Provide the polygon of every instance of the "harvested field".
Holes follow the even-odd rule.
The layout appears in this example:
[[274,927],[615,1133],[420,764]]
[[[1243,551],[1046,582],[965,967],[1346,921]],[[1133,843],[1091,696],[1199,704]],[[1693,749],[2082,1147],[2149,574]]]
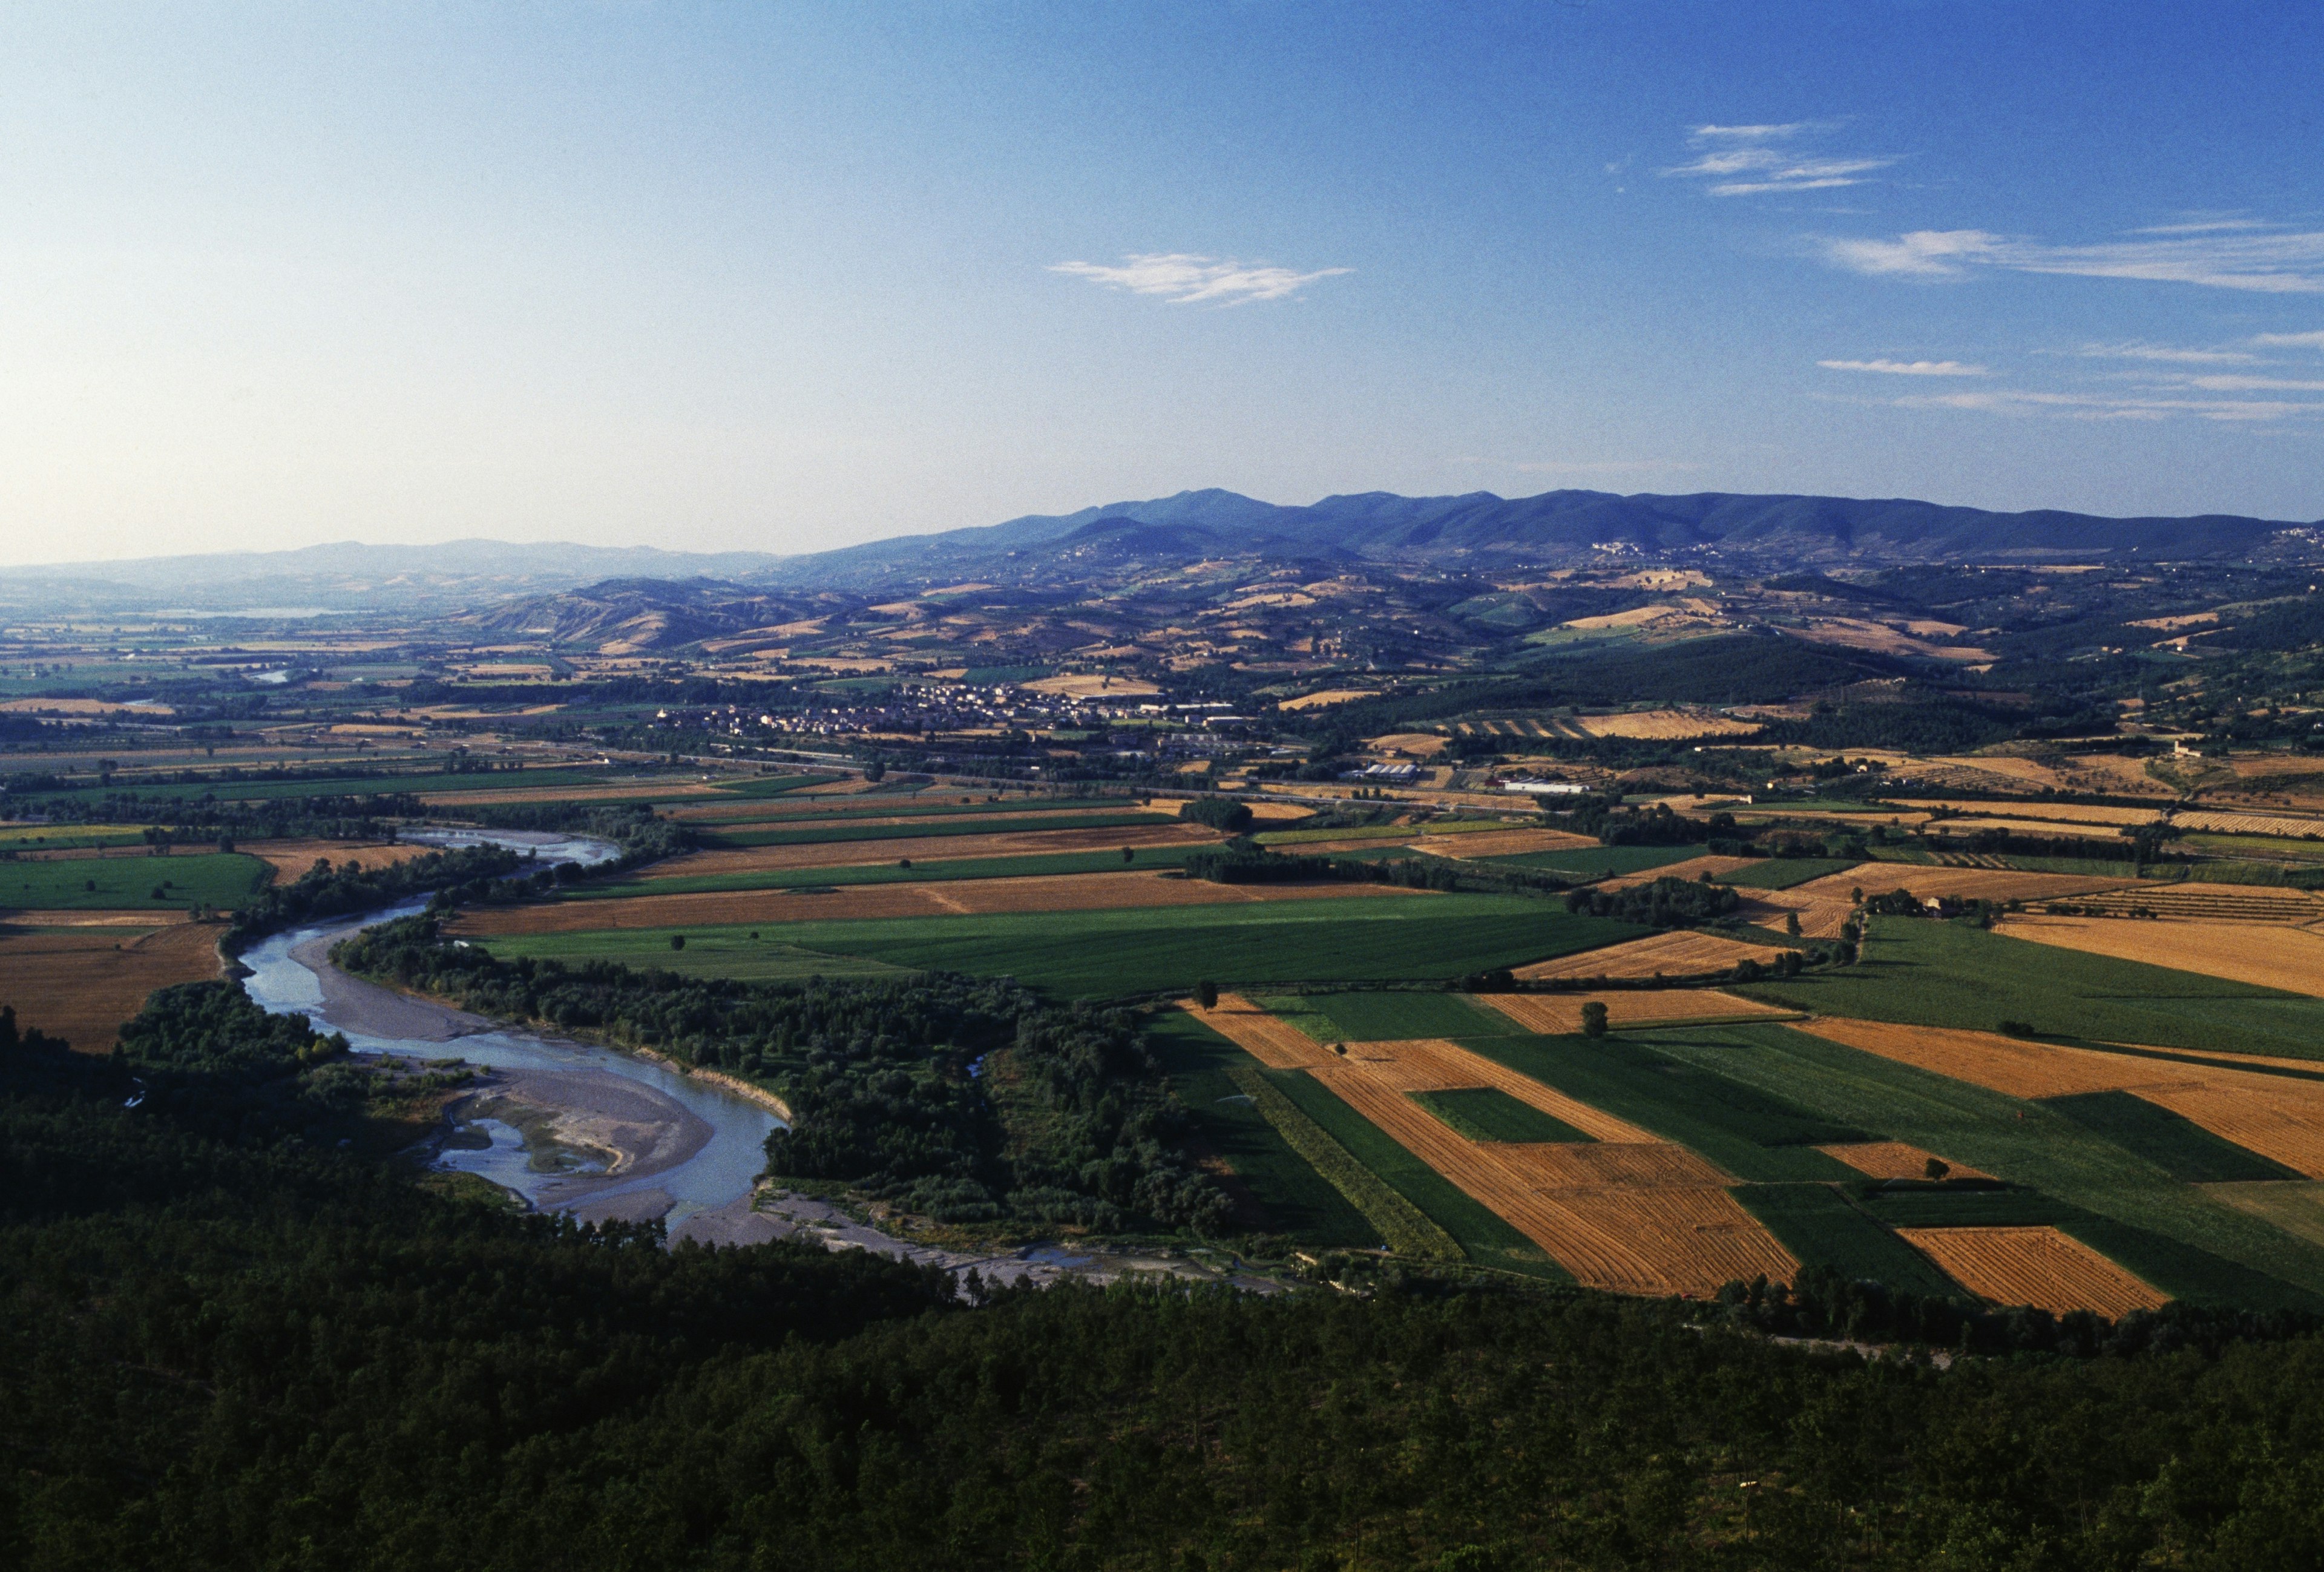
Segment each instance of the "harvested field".
[[[775,822],[881,822],[879,799],[869,803],[835,800],[823,794],[808,798],[810,789],[804,788],[775,797],[739,798],[725,796],[717,800],[687,802],[669,810],[669,817],[683,822],[715,822],[739,820]],[[989,813],[1001,809],[1027,812],[1055,811],[1054,804],[1047,808],[1034,803],[987,804],[979,797],[941,792],[892,801],[895,809],[975,809]],[[1123,806],[1135,806],[1125,800]]]
[[2159,1308],[2168,1298],[2089,1247],[2052,1227],[1899,1228],[1898,1233],[1923,1251],[1956,1281],[1997,1306],[2029,1305],[2060,1314],[2085,1308],[2114,1320],[2132,1310]]
[[1996,658],[1991,652],[1978,647],[1930,642],[1883,624],[1862,619],[1841,617],[1819,617],[1806,626],[1783,629],[1784,633],[1807,642],[1889,654],[1903,654],[1964,662],[1988,661]]
[[1992,901],[2061,899],[2138,887],[2146,883],[2135,878],[2021,872],[2016,870],[1899,864],[1869,864],[1772,894],[1796,895],[1814,903],[1850,904],[1851,891],[1861,888],[1868,896],[1903,888],[1918,897]]
[[1082,698],[1117,697],[1152,697],[1162,691],[1156,685],[1139,679],[1093,674],[1063,674],[1020,684],[1026,690],[1051,695]]
[[2070,823],[2117,826],[2150,824],[2161,820],[2163,809],[2050,802],[2036,799],[2008,799],[1986,800],[1896,799],[1887,799],[1910,808],[1926,809],[1940,809],[1963,815]]
[[1730,969],[1744,958],[1753,958],[1767,964],[1784,952],[1781,947],[1754,945],[1719,936],[1685,931],[1674,931],[1563,957],[1517,969],[1515,976],[1523,980],[1600,977],[1631,978],[1701,976]]
[[2177,827],[2191,831],[2301,838],[2307,837],[2324,835],[2324,818],[2314,816],[2274,816],[2202,810],[2193,810],[2176,813],[2171,821]]
[[67,1040],[77,1051],[104,1055],[115,1046],[118,1026],[137,1013],[147,994],[158,987],[215,977],[220,968],[215,946],[223,929],[218,924],[174,921],[154,928],[152,916],[138,914],[148,928],[141,932],[111,923],[81,922],[63,929],[27,929],[23,917],[85,919],[107,913],[23,913],[17,921],[0,929],[0,1003],[14,1006],[20,1023]]
[[1593,837],[1559,830],[1525,828],[1424,836],[1424,848],[1434,855],[1455,858],[1499,856],[1590,847],[1597,844]]
[[1620,875],[1600,883],[1600,889],[1617,891],[1665,878],[1676,878],[1691,882],[1698,881],[1706,874],[1715,877],[1757,865],[1760,859],[1703,855],[1692,857],[1659,867]]
[[1069,829],[798,844],[719,849],[692,853],[653,865],[639,875],[650,879],[896,863],[900,860],[956,860],[1209,843],[1222,838],[1216,831],[1194,824],[1156,824],[1106,829]]
[[611,929],[1033,912],[1050,912],[1219,904],[1323,898],[1410,897],[1419,893],[1393,886],[1342,883],[1260,885],[1220,884],[1141,871],[937,883],[851,886],[819,895],[800,891],[707,892],[571,902],[473,911],[461,919],[457,930],[469,935],[531,934]]
[[[1282,1034],[1221,1007],[1200,1017],[1277,1068],[1304,1068],[1406,1150],[1534,1241],[1583,1283],[1616,1291],[1708,1293],[1738,1276],[1794,1274],[1798,1264],[1727,1192],[1727,1177],[1698,1156],[1447,1041],[1352,1044],[1342,1058],[1291,1030]],[[1593,1138],[1590,1145],[1471,1142],[1416,1103],[1410,1094],[1490,1087]]]
[[1947,1162],[1950,1177],[1957,1179],[1991,1179],[1990,1175],[1960,1162],[1940,1158],[1923,1149],[1901,1142],[1873,1142],[1822,1145],[1816,1149],[1871,1178],[1884,1179],[1924,1179],[1927,1176],[1927,1164],[1932,1160]]
[[438,846],[415,844],[319,840],[280,840],[237,844],[237,849],[263,861],[274,870],[277,883],[294,881],[306,874],[319,858],[341,866],[352,860],[368,870],[387,867],[443,850]]
[[1364,740],[1366,748],[1376,754],[1409,755],[1417,758],[1433,757],[1443,752],[1447,744],[1447,738],[1440,734],[1420,732],[1388,734]]
[[2023,818],[2003,817],[1964,817],[1944,820],[1937,828],[1952,833],[1973,833],[1991,829],[2008,834],[2037,833],[2048,837],[2084,839],[2106,842],[2120,842],[2120,827],[2110,824],[2052,819],[2035,824]]
[[2324,998],[2324,934],[2298,926],[2195,921],[2138,921],[2103,918],[2036,916],[2008,919],[2000,930],[2013,937]]
[[1375,697],[1375,689],[1334,689],[1321,690],[1278,702],[1277,708],[1285,711],[1298,711],[1325,707],[1359,699]]
[[2103,892],[2072,902],[2075,906],[2127,918],[2135,911],[2152,912],[2157,920],[2176,923],[2213,923],[2296,927],[2324,920],[2324,900],[2312,892],[2285,886],[2244,885],[2192,881],[2176,884],[2152,884]]
[[1757,723],[1732,719],[1725,716],[1695,714],[1674,710],[1657,710],[1611,715],[1575,717],[1575,724],[1592,737],[1614,737],[1653,740],[1680,740],[1712,736],[1738,736],[1754,735],[1763,728]]
[[1985,1032],[1821,1017],[1796,1028],[1844,1045],[2015,1096],[2031,1099],[2107,1091],[2126,1091],[2183,1117],[2215,1135],[2311,1179],[2324,1179],[2324,1083],[2235,1068],[2062,1047]]
[[1592,1001],[1607,1005],[1609,1030],[1691,1022],[1729,1022],[1755,1017],[1790,1018],[1796,1013],[1719,991],[1698,989],[1611,991],[1600,994],[1490,994],[1475,995],[1476,1002],[1490,1006],[1528,1031],[1545,1035],[1579,1034],[1582,1007]]

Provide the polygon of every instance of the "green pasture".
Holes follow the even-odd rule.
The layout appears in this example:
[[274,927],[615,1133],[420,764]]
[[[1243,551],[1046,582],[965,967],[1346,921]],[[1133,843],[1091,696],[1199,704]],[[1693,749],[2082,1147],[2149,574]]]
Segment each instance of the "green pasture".
[[28,797],[26,800],[49,801],[101,798],[111,793],[131,792],[142,797],[184,802],[209,796],[222,801],[292,800],[327,796],[359,796],[398,793],[431,794],[494,791],[604,784],[619,777],[602,772],[571,768],[454,773],[440,772],[319,775],[259,781],[206,780],[194,782],[149,782],[118,776],[111,786],[82,786]]
[[1579,1143],[1594,1142],[1595,1138],[1495,1087],[1475,1087],[1409,1094],[1414,1101],[1449,1127],[1472,1142],[1500,1143]]
[[2304,1176],[2210,1132],[2177,1113],[2127,1092],[2109,1091],[2041,1098],[2046,1107],[2153,1162],[2177,1179],[2190,1183],[2300,1179]]
[[1858,866],[1861,860],[1855,858],[1775,858],[1761,859],[1749,866],[1715,876],[1713,882],[1743,888],[1784,890]]
[[1373,990],[1267,996],[1256,1001],[1320,1042],[1407,1040],[1510,1033],[1521,1031],[1510,1019],[1461,994],[1449,993]]
[[1204,846],[1190,845],[1136,848],[1132,858],[1125,861],[1120,850],[1028,855],[1008,857],[931,860],[916,858],[908,869],[893,863],[844,866],[661,877],[631,877],[576,886],[559,892],[563,900],[584,900],[695,892],[811,888],[1056,875],[1175,868]]
[[0,907],[37,910],[184,909],[198,904],[220,908],[235,908],[267,883],[271,871],[266,864],[247,855],[208,853],[167,856],[91,857],[44,862],[0,863]]
[[[1450,979],[1477,969],[1517,965],[1640,936],[1644,929],[1615,921],[1566,913],[1559,903],[1490,895],[1398,895],[1258,902],[1175,908],[793,922],[759,925],[766,940],[825,954],[853,956],[891,966],[1007,976],[1064,995],[1103,997],[1184,990],[1204,977],[1226,985]],[[492,937],[482,941],[498,955],[610,960],[637,966],[666,963],[673,933],[687,937],[687,954],[708,943],[744,945],[749,924]],[[747,969],[751,952],[737,948],[733,965]]]
[[1259,831],[1254,837],[1259,844],[1270,846],[1296,846],[1318,842],[1365,839],[1404,840],[1416,838],[1419,832],[1410,826],[1371,825],[1324,829],[1281,829]]
[[1777,1091],[1737,1082],[1705,1066],[1686,1061],[1620,1037],[1600,1039],[1517,1036],[1467,1040],[1462,1045],[1591,1105],[1692,1149],[1740,1179],[1763,1182],[1838,1180],[1860,1177],[1854,1170],[1813,1148],[1819,1145],[1870,1138],[1853,1124],[1822,1116]]
[[2200,1187],[2179,1182],[2159,1164],[2047,1107],[1852,1049],[1780,1025],[1734,1025],[1656,1034],[1656,1052],[1796,1106],[1817,1118],[1907,1142],[2020,1188],[2013,1191],[1873,1189],[1866,1209],[1892,1225],[1985,1222],[1987,1209],[2043,1206],[2072,1208],[2073,1232],[2168,1293],[2209,1303],[2324,1308],[2324,1252],[2209,1197]]
[[828,781],[835,778],[829,774],[801,774],[762,776],[718,783],[716,789],[724,794],[749,798],[761,798],[779,796],[809,785]]
[[1908,919],[1875,919],[1861,964],[1804,974],[1779,984],[1742,985],[1738,993],[1811,1013],[1916,1024],[1992,1031],[2004,1020],[2027,1022],[2046,1036],[2324,1059],[2324,1000],[2019,939],[1963,923]]
[[1803,1265],[1830,1267],[1852,1280],[1880,1281],[1894,1290],[1932,1297],[1970,1298],[1926,1257],[1831,1185],[1815,1183],[1743,1184],[1730,1192]]
[[1379,1234],[1353,1206],[1286,1142],[1226,1076],[1227,1066],[1252,1062],[1243,1051],[1185,1012],[1168,1010],[1148,1018],[1143,1040],[1164,1070],[1208,1148],[1231,1168],[1240,1187],[1260,1209],[1259,1225],[1319,1246],[1375,1250],[1383,1243]]
[[0,851],[21,853],[115,846],[139,844],[145,832],[139,827],[117,826],[17,825],[0,828]]
[[1568,1284],[1572,1276],[1520,1232],[1431,1168],[1310,1076],[1296,1070],[1268,1070],[1263,1072],[1286,1096],[1362,1164],[1458,1242],[1474,1263]]
[[1000,822],[973,818],[965,822],[939,818],[924,823],[858,823],[784,824],[763,828],[747,827],[710,828],[697,825],[705,846],[730,848],[1033,832],[1066,829],[1101,829],[1153,826],[1176,821],[1172,816],[1148,812],[1110,813],[1086,812],[1076,814],[1045,814]]
[[[992,802],[978,801],[917,803],[912,799],[874,795],[852,795],[844,797],[821,797],[769,805],[762,814],[694,821],[706,828],[793,827],[828,820],[838,823],[890,818],[938,818],[1139,810],[1135,800],[1122,798],[1040,800],[1013,799]],[[695,806],[706,806],[709,800],[696,798]]]

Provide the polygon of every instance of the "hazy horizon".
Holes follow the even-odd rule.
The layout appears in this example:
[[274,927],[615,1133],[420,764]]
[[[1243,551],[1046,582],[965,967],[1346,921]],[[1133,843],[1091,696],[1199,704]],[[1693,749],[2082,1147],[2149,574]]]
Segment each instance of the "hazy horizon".
[[1792,3],[1739,12],[1696,4],[1472,7],[958,5],[291,11],[233,5],[19,12],[0,27],[0,73],[18,156],[0,176],[14,222],[0,246],[11,375],[0,393],[0,565],[470,538],[794,554],[1213,485],[1261,498],[1594,490],[1830,495],[2122,515],[2324,516],[2324,166],[2308,157],[2324,12],[2260,6],[2230,26],[2166,5]]

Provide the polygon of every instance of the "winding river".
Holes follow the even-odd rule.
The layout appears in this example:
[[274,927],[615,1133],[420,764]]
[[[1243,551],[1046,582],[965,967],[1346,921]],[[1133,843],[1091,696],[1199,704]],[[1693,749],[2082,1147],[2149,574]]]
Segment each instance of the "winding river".
[[[276,933],[243,953],[247,994],[269,1012],[305,1014],[319,1031],[343,1032],[355,1051],[423,1060],[460,1059],[492,1072],[483,1088],[456,1105],[463,1124],[489,1144],[448,1147],[442,1165],[476,1173],[542,1209],[567,1211],[589,1219],[664,1220],[673,1236],[737,1244],[771,1235],[749,1209],[753,1183],[764,1166],[764,1141],[778,1122],[766,1108],[666,1066],[604,1047],[525,1031],[351,977],[328,963],[330,947],[364,929],[422,911],[426,901],[415,899],[383,911]],[[414,830],[404,838],[449,846],[493,843],[531,852],[544,863],[598,864],[619,855],[609,843],[571,836]]]

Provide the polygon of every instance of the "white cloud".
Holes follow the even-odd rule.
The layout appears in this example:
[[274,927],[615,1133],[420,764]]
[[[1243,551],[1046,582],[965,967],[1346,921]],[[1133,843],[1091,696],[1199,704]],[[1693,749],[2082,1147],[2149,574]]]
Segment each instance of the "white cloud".
[[2324,392],[2324,380],[2301,380],[2245,375],[2205,375],[2187,378],[2187,385],[2212,392],[2261,391],[2293,392]]
[[2073,353],[2085,357],[2121,359],[2171,364],[2240,364],[2252,362],[2258,357],[2243,351],[2190,349],[2135,342],[2117,344],[2088,344]]
[[2269,293],[2324,293],[2324,231],[2215,232],[2208,226],[2205,233],[2071,246],[1999,236],[1982,230],[1914,231],[1886,240],[1823,238],[1820,243],[1828,262],[1859,273],[1930,278],[1958,278],[1976,265],[2025,273],[2168,282]]
[[1862,184],[1864,176],[1898,162],[1895,157],[1831,157],[1775,146],[1802,134],[1830,129],[1832,122],[1799,122],[1778,125],[1695,126],[1690,135],[1690,144],[1703,151],[1692,162],[1660,171],[1665,178],[1709,179],[1711,194],[1725,197],[1821,190]]
[[1816,363],[1822,368],[1842,371],[1930,377],[1967,377],[1989,375],[1989,368],[1950,360],[1937,361],[1923,360],[1904,362],[1882,358],[1870,360],[1825,359]]
[[2257,345],[2273,347],[2324,348],[2324,331],[2286,334],[2264,333],[2254,336],[2250,341]]
[[1353,271],[1337,266],[1305,272],[1266,264],[1249,264],[1193,254],[1130,254],[1120,267],[1074,261],[1054,264],[1049,270],[1139,294],[1162,297],[1175,303],[1213,303],[1228,305],[1286,299],[1309,283]]
[[2295,417],[2324,415],[2324,403],[2277,400],[2185,399],[2146,397],[2113,397],[2015,390],[1997,390],[1906,396],[1893,401],[1897,407],[1921,409],[1954,409],[2022,415],[2045,415],[2089,421],[2163,421],[2183,415],[2221,422],[2253,423],[2270,422]]

